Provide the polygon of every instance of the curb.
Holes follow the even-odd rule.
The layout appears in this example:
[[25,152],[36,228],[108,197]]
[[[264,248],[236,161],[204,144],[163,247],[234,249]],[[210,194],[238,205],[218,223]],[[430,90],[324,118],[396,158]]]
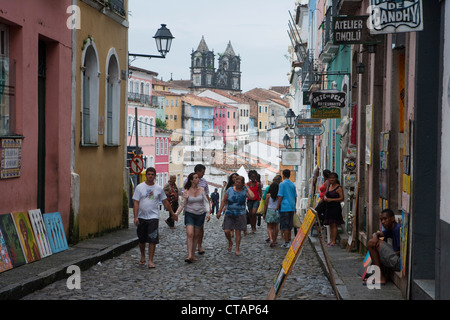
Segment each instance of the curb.
[[[319,239],[311,236],[307,236],[311,245],[316,253],[320,264],[326,276],[331,284],[331,279],[329,270],[328,270],[324,254],[321,247]],[[338,292],[337,293],[342,300],[351,300],[347,287],[344,282],[340,279],[338,274],[332,266],[332,273],[335,281],[336,287]],[[331,266],[333,261],[330,261]]]

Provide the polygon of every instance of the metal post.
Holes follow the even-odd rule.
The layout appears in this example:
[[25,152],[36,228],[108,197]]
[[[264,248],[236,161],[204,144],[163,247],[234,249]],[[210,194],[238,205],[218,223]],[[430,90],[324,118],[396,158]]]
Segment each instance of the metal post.
[[[139,135],[138,128],[138,110],[136,106],[135,108],[135,122],[136,140],[136,147],[135,151],[137,155],[138,152],[138,133]],[[136,176],[137,180],[137,184],[136,185],[140,183],[140,174],[139,174],[137,175]]]

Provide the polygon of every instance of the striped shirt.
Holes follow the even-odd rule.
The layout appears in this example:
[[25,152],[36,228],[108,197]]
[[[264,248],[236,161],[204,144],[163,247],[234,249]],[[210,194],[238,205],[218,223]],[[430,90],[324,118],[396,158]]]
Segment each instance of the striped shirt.
[[[206,194],[209,195],[209,189],[207,181],[203,177],[199,179],[199,183],[198,186],[203,188],[204,189]],[[187,178],[186,178],[183,184],[182,192],[183,191],[184,193],[185,188],[184,188],[188,180]]]

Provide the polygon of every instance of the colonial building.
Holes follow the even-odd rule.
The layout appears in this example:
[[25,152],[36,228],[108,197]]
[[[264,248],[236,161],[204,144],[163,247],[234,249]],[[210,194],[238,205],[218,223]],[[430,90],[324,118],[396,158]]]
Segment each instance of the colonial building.
[[236,55],[230,41],[224,53],[219,55],[217,71],[215,68],[215,56],[214,51],[210,51],[203,36],[197,49],[191,53],[191,83],[190,88],[193,93],[198,93],[201,89],[210,88],[217,88],[219,89],[240,92],[241,87],[240,56]]
[[43,0],[14,1],[0,0],[0,152],[1,156],[0,173],[0,215],[18,211],[27,211],[31,209],[40,209],[42,213],[60,212],[65,231],[69,229],[70,211],[70,182],[71,146],[70,139],[72,79],[72,25],[67,26],[66,22],[69,16],[66,12],[73,2],[64,0],[53,3]]
[[128,72],[128,38],[127,1],[113,1],[110,5],[97,1],[80,0],[75,3],[80,9],[81,19],[80,28],[75,30],[73,52],[73,101],[75,105],[72,115],[72,168],[72,203],[74,226],[74,236],[83,239],[128,225],[128,212],[123,212],[123,194],[127,190],[128,172],[125,161],[126,135],[126,104]]

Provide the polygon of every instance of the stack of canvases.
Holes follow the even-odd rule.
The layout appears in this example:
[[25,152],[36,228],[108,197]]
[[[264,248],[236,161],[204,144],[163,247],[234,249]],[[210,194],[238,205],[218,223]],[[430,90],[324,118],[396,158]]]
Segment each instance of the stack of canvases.
[[53,213],[41,214],[40,208],[26,212],[19,212],[4,214],[0,214],[0,273],[7,270],[26,264],[68,249],[68,246],[60,214],[59,212]]

